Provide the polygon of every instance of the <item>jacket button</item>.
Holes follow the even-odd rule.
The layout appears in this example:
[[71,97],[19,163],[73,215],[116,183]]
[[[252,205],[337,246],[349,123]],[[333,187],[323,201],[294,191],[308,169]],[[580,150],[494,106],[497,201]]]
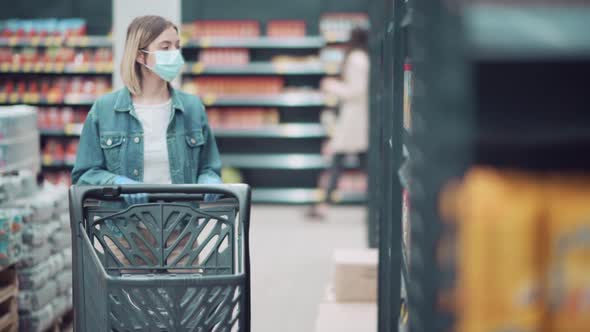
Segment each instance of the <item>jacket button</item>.
[[109,147],[110,146],[112,145],[112,140],[110,139],[108,139],[106,143]]
[[139,173],[138,169],[134,169],[133,173],[136,177],[137,175],[138,177]]
[[190,141],[192,144],[196,144],[196,140],[193,138],[191,138]]
[[135,143],[139,143],[140,142],[140,138],[139,137],[135,137],[134,140]]

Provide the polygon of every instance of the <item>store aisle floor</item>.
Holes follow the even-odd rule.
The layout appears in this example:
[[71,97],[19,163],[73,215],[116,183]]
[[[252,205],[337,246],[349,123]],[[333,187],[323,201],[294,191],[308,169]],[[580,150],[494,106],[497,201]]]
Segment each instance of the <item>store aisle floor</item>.
[[332,254],[335,248],[363,248],[366,244],[365,209],[358,207],[336,207],[331,210],[328,219],[323,222],[309,222],[304,219],[304,207],[253,206],[251,222],[252,291],[252,332],[313,332],[319,304],[322,300],[333,273]]

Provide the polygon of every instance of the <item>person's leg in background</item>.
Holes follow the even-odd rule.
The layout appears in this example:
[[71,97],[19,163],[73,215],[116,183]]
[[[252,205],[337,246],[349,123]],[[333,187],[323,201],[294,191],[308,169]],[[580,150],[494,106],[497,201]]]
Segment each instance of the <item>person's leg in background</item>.
[[332,163],[328,171],[329,177],[327,185],[325,189],[325,195],[320,203],[314,204],[307,213],[307,217],[317,219],[321,219],[325,218],[326,213],[327,209],[329,203],[333,203],[332,196],[336,189],[343,170],[343,163],[345,159],[345,154],[335,153],[332,158]]

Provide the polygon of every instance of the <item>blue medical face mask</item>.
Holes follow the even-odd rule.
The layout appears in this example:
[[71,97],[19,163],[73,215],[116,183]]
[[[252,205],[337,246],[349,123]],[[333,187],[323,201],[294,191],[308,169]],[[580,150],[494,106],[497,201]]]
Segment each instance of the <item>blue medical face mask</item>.
[[152,52],[141,50],[143,52],[149,54],[155,54],[156,63],[154,67],[150,67],[144,64],[144,65],[161,78],[166,81],[169,82],[175,79],[183,68],[185,62],[181,53],[180,50],[159,50]]

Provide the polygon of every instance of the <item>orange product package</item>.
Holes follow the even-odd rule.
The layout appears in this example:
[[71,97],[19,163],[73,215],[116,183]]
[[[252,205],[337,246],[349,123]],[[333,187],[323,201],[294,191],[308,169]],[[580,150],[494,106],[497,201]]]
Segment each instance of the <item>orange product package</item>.
[[541,332],[545,317],[543,295],[543,263],[538,253],[542,245],[539,240],[543,233],[543,211],[541,191],[535,178],[519,173],[482,168],[476,168],[469,171],[459,186],[453,186],[453,190],[443,191],[441,198],[441,213],[444,217],[454,219],[458,227],[458,301],[459,315],[458,332],[491,332],[514,331]]
[[548,276],[548,298],[551,321],[551,331],[577,332],[590,331],[590,176],[577,176],[548,178],[545,190],[548,199],[549,219],[549,242],[545,245],[548,249],[549,263],[547,268]]

